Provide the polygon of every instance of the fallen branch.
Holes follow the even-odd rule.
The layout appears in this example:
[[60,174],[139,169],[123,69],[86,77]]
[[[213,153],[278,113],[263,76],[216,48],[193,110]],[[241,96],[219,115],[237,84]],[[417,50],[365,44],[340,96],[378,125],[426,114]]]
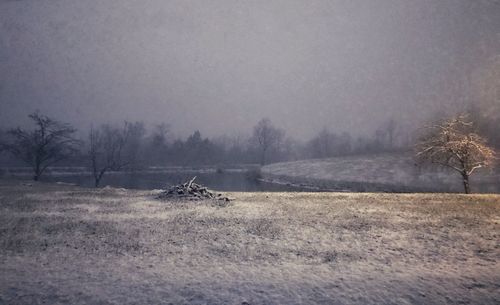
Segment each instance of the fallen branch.
[[231,200],[227,197],[226,197],[219,193],[214,192],[203,186],[193,182],[197,178],[195,177],[188,182],[173,186],[158,195],[158,199],[172,199],[195,200],[219,200],[228,202]]

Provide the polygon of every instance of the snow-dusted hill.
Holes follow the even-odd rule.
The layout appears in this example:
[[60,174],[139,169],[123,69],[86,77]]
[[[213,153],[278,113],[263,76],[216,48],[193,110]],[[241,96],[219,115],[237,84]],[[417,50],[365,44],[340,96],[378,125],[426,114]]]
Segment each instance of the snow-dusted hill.
[[[306,160],[271,164],[261,168],[264,180],[285,183],[291,183],[315,186],[326,189],[364,191],[398,191],[402,192],[421,191],[462,192],[462,187],[459,175],[447,169],[434,169],[417,166],[411,154],[407,153],[368,155]],[[474,191],[479,192],[500,192],[500,178],[492,173],[484,171],[471,178]]]

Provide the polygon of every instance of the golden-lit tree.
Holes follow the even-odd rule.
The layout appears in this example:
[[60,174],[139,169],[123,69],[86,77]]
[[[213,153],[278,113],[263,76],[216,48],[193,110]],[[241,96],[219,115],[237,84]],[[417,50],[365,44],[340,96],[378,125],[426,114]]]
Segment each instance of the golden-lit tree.
[[428,132],[423,135],[417,145],[417,152],[416,156],[419,162],[428,162],[450,168],[460,173],[462,177],[465,193],[469,194],[471,190],[469,180],[470,176],[479,168],[488,167],[492,165],[495,158],[494,152],[486,143],[486,139],[474,132],[473,123],[468,119],[468,115],[461,115],[431,126],[426,127]]

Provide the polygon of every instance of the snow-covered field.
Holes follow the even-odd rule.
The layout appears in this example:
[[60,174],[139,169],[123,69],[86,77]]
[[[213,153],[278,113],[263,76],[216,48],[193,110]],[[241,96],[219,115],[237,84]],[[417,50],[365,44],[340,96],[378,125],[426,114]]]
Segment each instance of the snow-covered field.
[[154,192],[106,188],[97,190],[51,184],[24,184],[20,181],[0,181],[0,304],[496,304],[500,298],[500,196],[484,195],[311,193],[229,193],[235,200],[226,206],[208,202],[163,202],[154,199]]
[[[463,188],[460,175],[452,170],[416,166],[411,154],[393,154],[387,154],[341,157],[335,158],[306,160],[271,164],[261,168],[265,180],[286,183],[301,184],[315,186],[326,189],[340,190],[405,192],[462,192]],[[484,170],[476,172],[479,173],[471,177],[472,191],[486,193],[500,193],[500,174],[491,171]]]

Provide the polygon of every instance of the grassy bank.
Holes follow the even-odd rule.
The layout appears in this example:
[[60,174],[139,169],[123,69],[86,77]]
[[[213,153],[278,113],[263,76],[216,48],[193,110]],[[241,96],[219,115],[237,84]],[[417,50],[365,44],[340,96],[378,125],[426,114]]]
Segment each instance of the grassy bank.
[[19,182],[0,182],[0,304],[138,304],[304,304],[494,304],[500,297],[500,249],[498,242],[500,235],[500,196],[480,195],[473,196],[428,194],[276,193],[230,193],[235,200],[225,207],[211,202],[164,202],[155,200],[153,192],[110,189],[96,190],[50,184],[23,185]]

